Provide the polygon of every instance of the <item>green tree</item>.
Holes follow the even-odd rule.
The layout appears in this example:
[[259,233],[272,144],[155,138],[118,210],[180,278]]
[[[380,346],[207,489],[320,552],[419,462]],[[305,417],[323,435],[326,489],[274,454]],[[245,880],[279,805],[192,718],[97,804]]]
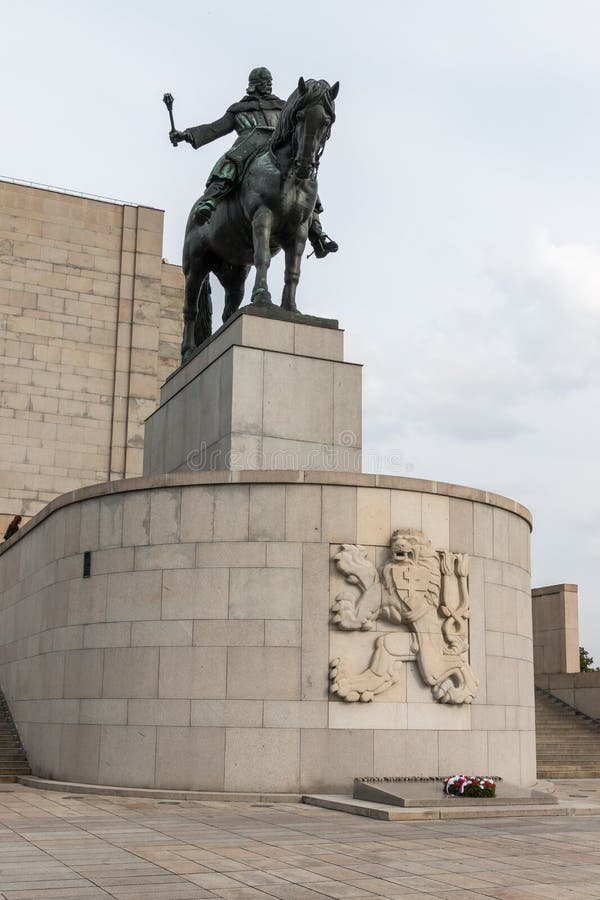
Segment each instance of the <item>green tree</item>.
[[600,669],[596,667],[595,669],[593,666],[594,660],[592,656],[586,651],[584,647],[580,646],[579,648],[580,662],[580,671],[583,672],[600,671]]

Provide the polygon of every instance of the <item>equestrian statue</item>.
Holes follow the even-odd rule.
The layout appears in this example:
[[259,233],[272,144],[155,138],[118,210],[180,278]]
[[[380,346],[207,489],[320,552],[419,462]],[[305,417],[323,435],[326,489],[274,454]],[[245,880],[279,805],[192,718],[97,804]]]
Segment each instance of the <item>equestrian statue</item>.
[[214,273],[225,290],[223,323],[238,309],[243,299],[245,282],[253,264],[257,270],[251,298],[252,303],[264,306],[272,305],[266,276],[273,255],[283,249],[285,256],[284,288],[281,305],[285,310],[298,312],[295,299],[302,256],[308,239],[318,259],[338,250],[338,245],[324,233],[319,216],[322,209],[318,195],[317,175],[320,159],[335,119],[335,102],[340,82],[331,85],[326,81],[300,78],[297,87],[286,103],[272,94],[272,76],[267,68],[258,68],[251,71],[246,97],[230,107],[222,118],[212,123],[178,131],[173,124],[171,95],[164,96],[171,118],[170,140],[174,146],[185,141],[198,148],[234,131],[239,135],[232,147],[217,163],[210,174],[205,191],[192,208],[187,222],[183,252],[185,287],[182,362],[186,361],[212,331],[212,305],[208,274]]

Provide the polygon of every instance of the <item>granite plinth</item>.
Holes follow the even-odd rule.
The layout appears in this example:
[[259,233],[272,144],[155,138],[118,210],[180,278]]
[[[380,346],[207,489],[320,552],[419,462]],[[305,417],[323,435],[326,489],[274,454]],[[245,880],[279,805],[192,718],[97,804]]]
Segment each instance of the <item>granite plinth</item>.
[[288,313],[277,308],[243,307],[162,385],[160,406],[146,421],[144,452],[144,474],[211,470],[286,469],[303,470],[310,469],[358,472],[361,468],[361,367],[343,360],[343,332],[336,321]]

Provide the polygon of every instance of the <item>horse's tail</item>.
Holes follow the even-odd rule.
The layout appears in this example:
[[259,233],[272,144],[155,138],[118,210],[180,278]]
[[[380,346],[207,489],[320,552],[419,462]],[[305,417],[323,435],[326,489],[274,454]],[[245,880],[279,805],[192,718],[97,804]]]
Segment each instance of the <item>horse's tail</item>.
[[197,347],[205,340],[211,336],[212,330],[212,304],[210,280],[208,274],[204,280],[200,289],[198,297],[198,308],[194,331],[195,346]]

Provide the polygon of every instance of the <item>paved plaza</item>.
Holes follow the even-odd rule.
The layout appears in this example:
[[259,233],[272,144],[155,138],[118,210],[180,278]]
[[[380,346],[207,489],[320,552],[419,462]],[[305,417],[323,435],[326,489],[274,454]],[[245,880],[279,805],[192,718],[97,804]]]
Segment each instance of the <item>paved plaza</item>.
[[[536,898],[600,898],[600,815],[488,819],[405,823],[376,821],[299,804],[268,804],[180,801],[92,796],[39,791],[10,783],[0,793],[0,896],[7,899],[112,897],[121,900],[189,900],[216,897],[239,900],[261,896],[293,900],[320,900],[324,897],[345,898],[500,898],[507,900],[532,900]],[[558,788],[563,796],[597,791],[598,783],[564,783]]]

